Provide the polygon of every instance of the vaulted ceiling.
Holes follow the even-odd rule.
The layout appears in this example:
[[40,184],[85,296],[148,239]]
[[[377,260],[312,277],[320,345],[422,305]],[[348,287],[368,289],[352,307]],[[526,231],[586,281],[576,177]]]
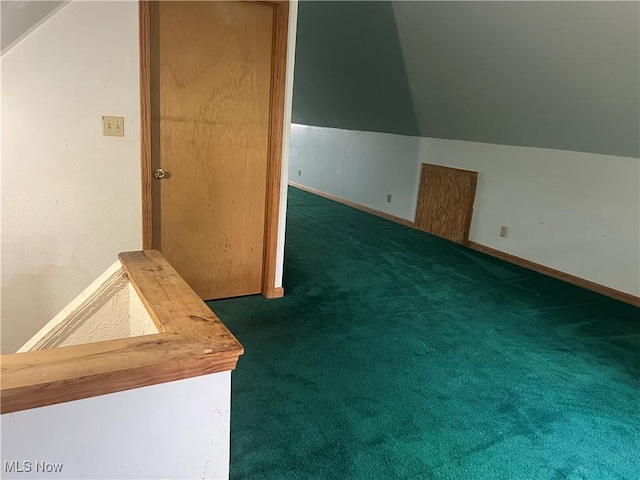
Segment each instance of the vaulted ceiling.
[[542,147],[640,158],[640,2],[481,2],[401,2],[349,2],[301,1],[299,7],[293,118],[294,123],[511,145]]

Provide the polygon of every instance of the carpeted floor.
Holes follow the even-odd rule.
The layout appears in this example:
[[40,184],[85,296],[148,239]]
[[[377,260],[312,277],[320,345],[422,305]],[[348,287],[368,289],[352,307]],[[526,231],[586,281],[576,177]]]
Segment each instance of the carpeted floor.
[[231,479],[461,479],[640,479],[640,310],[630,306],[290,187],[284,276],[285,298],[276,301],[253,296],[209,303],[246,348],[233,375]]

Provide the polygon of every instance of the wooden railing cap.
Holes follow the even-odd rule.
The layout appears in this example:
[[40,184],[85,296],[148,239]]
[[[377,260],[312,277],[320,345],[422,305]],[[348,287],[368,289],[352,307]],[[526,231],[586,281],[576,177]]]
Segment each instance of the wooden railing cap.
[[119,258],[133,287],[159,330],[158,334],[127,338],[5,355],[0,356],[1,414],[55,404],[213,373],[235,369],[238,358],[244,351],[243,347],[225,326],[188,285],[157,250],[120,253]]

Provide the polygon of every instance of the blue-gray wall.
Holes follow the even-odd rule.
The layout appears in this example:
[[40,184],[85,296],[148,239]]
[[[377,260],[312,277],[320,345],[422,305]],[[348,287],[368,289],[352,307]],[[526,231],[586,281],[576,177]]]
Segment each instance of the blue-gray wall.
[[420,135],[411,97],[392,9],[391,2],[327,1],[303,1],[299,4],[292,122],[310,125],[411,135]]
[[636,2],[325,2],[301,1],[299,11],[293,107],[293,123],[512,145],[542,147],[640,158],[640,4]]

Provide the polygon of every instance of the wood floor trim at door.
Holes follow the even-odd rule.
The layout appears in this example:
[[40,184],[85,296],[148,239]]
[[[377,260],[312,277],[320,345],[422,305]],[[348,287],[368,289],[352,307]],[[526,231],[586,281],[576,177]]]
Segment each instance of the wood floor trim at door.
[[282,146],[284,122],[285,89],[288,33],[289,2],[283,2],[274,4],[274,30],[272,74],[269,149],[268,155],[265,223],[264,256],[262,286],[262,295],[268,298],[278,298],[284,294],[275,287],[280,202],[280,191],[282,172]]
[[277,287],[273,289],[273,295],[270,297],[268,298],[280,298],[284,297],[284,288],[282,287]]
[[151,108],[151,17],[149,0],[140,0],[138,4],[139,8],[139,31],[140,53],[140,88],[141,142],[142,220],[142,248],[147,250],[152,248],[152,166],[151,159],[152,155],[151,132],[152,113]]

